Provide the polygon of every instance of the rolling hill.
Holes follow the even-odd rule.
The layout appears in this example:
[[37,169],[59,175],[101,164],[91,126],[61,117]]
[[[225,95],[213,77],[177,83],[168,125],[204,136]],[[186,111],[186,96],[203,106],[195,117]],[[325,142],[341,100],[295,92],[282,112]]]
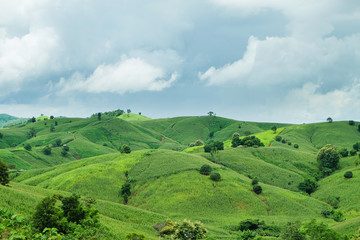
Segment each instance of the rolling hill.
[[[0,130],[3,136],[0,140],[0,156],[6,163],[16,165],[11,171],[12,181],[9,187],[0,187],[1,198],[0,202],[1,206],[8,206],[29,216],[34,211],[33,207],[42,197],[57,193],[66,194],[74,193],[95,198],[101,215],[101,221],[110,228],[105,234],[108,238],[125,239],[125,235],[130,232],[143,233],[147,239],[158,239],[157,233],[152,226],[167,219],[181,221],[186,218],[192,221],[201,220],[209,230],[209,239],[237,239],[237,234],[233,229],[241,221],[247,219],[261,219],[268,223],[281,227],[291,220],[305,222],[315,219],[324,222],[343,234],[356,233],[360,223],[360,209],[358,205],[359,168],[355,163],[359,156],[344,157],[340,161],[340,168],[328,177],[319,179],[317,191],[310,196],[298,190],[299,183],[318,174],[316,156],[319,149],[329,143],[350,150],[355,142],[360,142],[360,134],[357,130],[357,122],[354,127],[345,122],[321,123],[297,125],[287,124],[246,122],[218,117],[181,117],[165,119],[128,120],[103,116],[101,120],[96,117],[83,119],[77,118],[58,118],[23,124]],[[231,138],[234,131],[243,136],[250,134],[258,137],[267,145],[264,147],[230,148]],[[187,145],[199,139],[207,143],[213,141],[225,141],[225,150],[215,153],[204,153],[202,146],[191,148]],[[336,222],[329,218],[324,218],[321,212],[332,208],[329,204],[329,199],[339,197],[340,201],[338,211],[342,212],[346,220],[342,222]],[[213,171],[221,174],[221,181],[215,182],[208,177],[199,173],[199,168],[205,164],[211,165]],[[123,200],[119,193],[127,178],[131,185],[131,195],[127,206],[123,204]],[[252,190],[251,182],[255,177],[264,191],[258,195]],[[133,151],[129,154],[119,153],[122,144],[128,144]],[[45,155],[42,150],[46,146],[52,146],[51,155]],[[344,179],[345,171],[353,171],[354,177],[350,179]],[[62,155],[63,143],[70,148],[66,156]],[[275,136],[281,136],[285,143],[274,141]],[[270,130],[274,124],[278,129],[277,133]],[[29,131],[36,131],[36,136],[30,137]],[[29,151],[24,149],[25,144],[33,148]],[[61,140],[61,146],[55,145],[56,140]],[[294,144],[298,144],[300,148],[294,148]],[[23,173],[17,169],[26,169]]]

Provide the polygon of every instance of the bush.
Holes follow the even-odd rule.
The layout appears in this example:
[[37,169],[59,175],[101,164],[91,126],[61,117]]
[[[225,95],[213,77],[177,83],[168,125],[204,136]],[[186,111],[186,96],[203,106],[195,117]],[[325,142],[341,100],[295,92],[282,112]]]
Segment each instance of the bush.
[[207,164],[205,164],[201,166],[200,170],[200,174],[205,175],[210,175],[210,174],[212,170],[211,166]]
[[124,144],[123,143],[121,150],[121,152],[127,154],[131,153],[131,149],[128,145]]
[[293,144],[290,142],[288,142],[288,145],[291,146]]
[[311,193],[315,192],[318,187],[318,186],[317,182],[311,179],[305,179],[304,181],[299,184],[298,189],[304,192],[305,192],[310,195]]
[[241,146],[241,141],[239,137],[237,136],[238,137],[233,137],[232,140],[232,147],[234,147],[234,148],[239,146],[240,144]]
[[218,173],[211,173],[210,178],[212,180],[217,182],[221,180],[221,175]]
[[349,153],[350,153],[351,156],[355,156],[357,152],[355,149],[351,149]]
[[210,143],[205,145],[204,147],[204,151],[207,152],[215,151],[215,152],[219,150],[224,150],[224,146],[223,142],[217,141]]
[[294,148],[298,149],[299,147],[299,145],[298,144],[294,144]]
[[52,150],[51,149],[49,146],[45,146],[42,150],[42,152],[46,155],[50,155]]
[[239,137],[240,137],[240,134],[238,132],[234,132],[236,133],[233,133],[232,138]]
[[64,145],[63,148],[64,151],[69,151],[70,148],[68,147],[70,146]]
[[4,138],[3,137],[3,134],[1,132],[0,134],[0,139]]
[[209,133],[209,138],[212,138],[214,135],[214,131],[213,131]]
[[[354,150],[359,151],[360,149],[360,143],[358,142],[353,145],[353,149],[356,149]],[[360,126],[360,125],[359,124],[359,126]]]
[[343,157],[347,157],[349,153],[347,149],[345,148],[343,148],[339,150],[340,155]]
[[353,177],[353,173],[351,171],[347,171],[346,173],[345,171],[344,177],[348,179]]
[[256,179],[253,179],[251,184],[253,185],[257,185],[258,183],[258,179],[254,178]]
[[284,139],[283,138],[281,142],[285,144],[287,141]]
[[275,137],[275,140],[279,142],[282,140],[282,137],[278,135],[278,136]]
[[25,143],[24,149],[28,150],[26,151],[31,151],[32,149],[31,145],[28,143],[26,145]]
[[349,120],[349,125],[353,126],[354,124],[355,126],[355,122],[353,120]]
[[122,185],[120,192],[120,194],[123,198],[124,202],[124,204],[127,204],[128,202],[128,198],[130,197],[131,193],[131,187],[130,183],[126,182],[126,183]]
[[188,220],[185,219],[182,223],[176,223],[174,228],[175,232],[173,236],[174,239],[189,240],[193,240],[206,238],[207,230],[203,225],[201,222],[197,222],[193,223]]
[[196,139],[195,146],[200,146],[204,145],[204,142],[202,140],[198,139],[197,141]]
[[259,185],[253,185],[253,190],[257,195],[258,193],[258,195],[262,193],[262,187]]

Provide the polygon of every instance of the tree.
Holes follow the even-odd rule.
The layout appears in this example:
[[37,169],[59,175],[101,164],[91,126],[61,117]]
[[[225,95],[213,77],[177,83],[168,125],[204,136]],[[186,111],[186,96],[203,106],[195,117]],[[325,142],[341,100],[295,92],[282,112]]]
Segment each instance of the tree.
[[206,175],[210,175],[210,174],[212,170],[211,166],[207,164],[203,164],[205,165],[202,165],[199,172],[201,173],[199,174]]
[[353,120],[349,120],[349,125],[351,126],[355,125],[355,122]]
[[220,181],[221,179],[221,175],[218,173],[211,173],[210,178],[212,180],[216,182]]
[[32,148],[30,144],[28,142],[26,145],[25,143],[24,149],[28,150],[26,151],[31,151]]
[[199,140],[196,140],[194,144],[196,145],[194,146],[200,146],[204,145],[204,142],[202,140],[198,139]]
[[183,223],[176,223],[174,228],[175,230],[174,236],[173,234],[174,239],[189,240],[193,240],[206,238],[207,230],[203,225],[201,222],[197,222],[193,223],[188,220],[184,219]]
[[52,114],[50,117],[51,120],[55,118],[54,117]]
[[300,183],[298,187],[299,189],[300,190],[307,193],[309,195],[314,192],[315,192],[318,187],[318,184],[313,180],[308,178],[306,179],[302,182]]
[[0,134],[0,139],[4,138],[3,137],[3,134],[1,132]]
[[101,113],[100,111],[97,115],[99,122],[101,119]]
[[56,127],[58,124],[58,122],[57,121],[54,122],[55,124]]
[[55,130],[55,128],[53,124],[51,124],[50,131],[50,132],[54,132]]
[[360,149],[360,143],[358,142],[353,145],[353,149],[356,149],[354,150],[359,151]]
[[274,125],[271,129],[273,131],[274,131],[275,134],[277,130],[277,129],[276,125],[275,127]]
[[34,212],[33,219],[33,226],[40,231],[41,231],[45,228],[58,228],[59,226],[58,221],[60,220],[60,216],[59,215],[60,209],[56,207],[56,202],[57,200],[55,196],[49,197],[51,196],[48,196],[41,200],[41,201],[36,207],[35,214]]
[[121,150],[122,153],[126,153],[127,154],[131,153],[131,149],[128,145],[124,144],[123,143]]
[[34,116],[31,118],[31,122],[34,122],[32,123],[36,122],[36,118]]
[[275,137],[275,139],[278,143],[279,142],[282,140],[282,137],[278,135],[278,136]]
[[138,115],[142,115],[141,111],[140,113],[139,111]]
[[358,130],[360,133],[360,123],[358,126]]
[[69,223],[70,222],[74,222],[78,224],[79,224],[81,220],[85,218],[85,211],[80,202],[80,196],[75,194],[70,195],[72,196],[61,198],[62,205],[61,208],[63,211],[64,217],[66,217]]
[[212,117],[210,116],[215,116],[216,114],[214,112],[210,111],[206,114],[208,114],[208,116]]
[[36,137],[36,132],[35,127],[34,129],[33,127],[29,129],[28,136],[29,138]]
[[262,190],[262,187],[259,185],[253,185],[253,190],[257,195],[261,194]]
[[51,153],[51,148],[49,146],[45,146],[42,150],[42,152],[46,155],[50,155]]
[[240,144],[241,146],[241,141],[239,137],[240,136],[236,136],[232,138],[232,147],[234,148],[239,146]]
[[340,235],[340,234],[333,230],[328,228],[328,226],[322,222],[318,223],[314,220],[312,220],[304,226],[305,233],[308,238],[308,239],[315,240],[338,240],[343,239]]
[[127,111],[128,117],[130,115],[131,111],[131,109],[127,109]]
[[331,169],[333,171],[338,168],[339,161],[341,157],[340,153],[339,152],[336,147],[336,146],[329,144],[328,144],[319,150],[317,157],[317,160],[319,164],[319,169],[322,170],[325,168]]
[[339,150],[340,155],[343,157],[347,157],[349,155],[349,151],[345,148],[343,148]]
[[294,148],[298,149],[299,147],[299,145],[298,144],[294,144]]
[[6,185],[8,184],[10,180],[8,171],[8,167],[2,159],[0,157],[0,184],[2,185]]
[[240,137],[240,134],[238,132],[234,132],[232,136],[232,138],[239,137]]
[[357,152],[355,149],[351,149],[349,153],[350,153],[351,156],[355,156]]
[[334,120],[330,117],[328,117],[327,120],[328,123],[332,123],[333,121]]
[[131,187],[130,183],[127,182],[123,184],[120,191],[120,194],[123,198],[124,204],[127,204],[128,202],[128,198],[130,197],[131,193]]

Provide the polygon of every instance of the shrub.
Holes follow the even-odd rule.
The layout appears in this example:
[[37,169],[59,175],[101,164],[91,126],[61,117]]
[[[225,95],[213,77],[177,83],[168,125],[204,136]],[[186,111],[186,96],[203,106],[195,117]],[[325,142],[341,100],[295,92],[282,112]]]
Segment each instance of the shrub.
[[232,138],[239,137],[240,137],[240,134],[238,132],[234,132],[236,133],[233,133]]
[[287,141],[284,139],[283,138],[281,142],[285,144]]
[[200,174],[205,175],[210,175],[210,174],[212,170],[211,166],[207,164],[205,164],[201,166],[200,170]]
[[46,155],[50,155],[52,150],[51,149],[49,146],[45,146],[42,150],[42,152]]
[[214,135],[214,131],[211,131],[209,134],[209,138],[212,138]]
[[200,146],[204,145],[204,142],[201,140],[199,139],[195,141],[195,146]]
[[351,149],[349,153],[350,153],[351,156],[355,156],[357,152],[355,149]]
[[278,136],[275,137],[275,140],[279,142],[282,140],[282,137],[278,135]]
[[128,145],[124,144],[123,143],[121,150],[122,153],[126,153],[127,154],[131,153],[131,149]]
[[251,184],[253,185],[257,185],[258,183],[258,179],[254,178],[256,179],[253,179]]
[[353,120],[349,120],[349,125],[353,126],[354,124],[355,126],[355,122]]
[[206,238],[207,230],[203,225],[201,222],[197,222],[193,223],[188,220],[185,219],[182,223],[176,223],[174,228],[175,230],[174,236],[173,234],[174,239],[189,240],[193,240]]
[[4,138],[3,137],[3,134],[1,132],[0,134],[0,139]]
[[299,145],[298,144],[294,144],[294,148],[298,149],[299,147]]
[[32,148],[30,144],[28,142],[26,145],[25,143],[24,149],[28,150],[26,151],[31,151]]
[[129,240],[145,240],[145,236],[142,234],[132,233],[130,233],[126,235],[126,239]]
[[347,157],[349,153],[347,149],[345,148],[343,148],[339,150],[340,155],[343,157]]
[[66,145],[64,145],[63,148],[64,149],[62,150],[69,151],[70,147]]
[[262,187],[259,185],[253,185],[253,190],[257,195],[258,193],[258,195],[262,193]]
[[221,180],[221,175],[218,173],[211,173],[210,178],[212,180],[217,182]]
[[[356,149],[354,150],[359,151],[360,149],[360,143],[358,142],[353,145],[353,149]],[[359,124],[359,126],[360,126],[360,125]]]
[[346,173],[345,171],[344,177],[349,179],[350,178],[354,177],[353,176],[353,175],[352,171],[347,171]]
[[288,142],[288,145],[291,146],[293,144],[290,142]]
[[130,197],[131,193],[131,187],[130,183],[126,182],[126,183],[122,185],[120,192],[120,194],[123,198],[124,202],[124,204],[127,204],[128,202],[128,198]]
[[299,184],[298,189],[309,194],[309,195],[314,192],[315,192],[318,187],[318,185],[314,180],[310,179],[305,179],[304,181]]
[[300,229],[300,222],[288,222],[286,226],[283,230],[281,235],[281,239],[288,240],[306,240],[306,236],[305,235]]

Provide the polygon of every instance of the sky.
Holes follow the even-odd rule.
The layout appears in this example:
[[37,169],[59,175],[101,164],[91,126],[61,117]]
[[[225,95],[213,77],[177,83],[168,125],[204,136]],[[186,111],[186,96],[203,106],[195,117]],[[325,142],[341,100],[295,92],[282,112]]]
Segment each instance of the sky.
[[0,0],[0,112],[19,117],[46,115],[77,117],[89,117],[94,113],[122,109],[154,118],[163,118],[181,116],[202,116],[213,110],[218,116],[245,121],[298,123],[321,122],[332,116],[334,121],[345,120],[360,120],[360,5],[358,0],[202,0],[195,1],[173,0],[31,0]]

